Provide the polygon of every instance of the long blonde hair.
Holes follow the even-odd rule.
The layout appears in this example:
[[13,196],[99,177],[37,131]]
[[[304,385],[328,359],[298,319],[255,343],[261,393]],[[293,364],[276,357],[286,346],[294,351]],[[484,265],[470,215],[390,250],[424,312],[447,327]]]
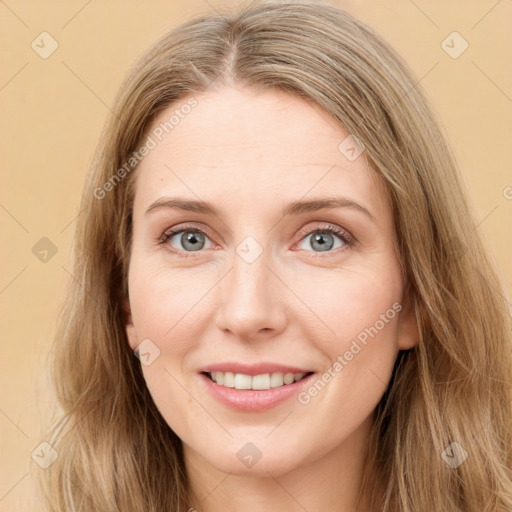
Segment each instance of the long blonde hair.
[[[127,296],[127,273],[130,251],[134,171],[118,172],[141,145],[155,115],[174,102],[230,82],[260,89],[280,89],[320,105],[363,144],[370,168],[385,185],[392,202],[399,254],[408,293],[419,325],[418,346],[399,353],[388,389],[375,410],[375,425],[368,447],[361,495],[373,497],[373,509],[388,512],[421,512],[437,510],[473,512],[512,511],[512,369],[511,316],[495,266],[484,248],[454,156],[423,92],[401,58],[377,34],[343,10],[318,2],[255,2],[234,13],[201,15],[172,30],[147,50],[122,84],[101,137],[83,194],[74,247],[74,276],[59,321],[54,350],[54,380],[62,413],[45,438],[60,454],[48,469],[40,471],[46,510],[64,512],[107,510],[139,512],[185,511],[190,505],[180,440],[162,418],[147,389],[138,361],[126,341],[123,301]],[[455,451],[468,457],[456,467],[445,462]]]

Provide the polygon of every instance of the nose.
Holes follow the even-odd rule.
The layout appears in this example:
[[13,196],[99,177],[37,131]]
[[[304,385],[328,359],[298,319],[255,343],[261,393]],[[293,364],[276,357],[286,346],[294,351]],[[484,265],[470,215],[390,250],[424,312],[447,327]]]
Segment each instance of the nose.
[[216,319],[218,328],[244,341],[273,337],[284,330],[287,322],[286,313],[287,309],[285,304],[286,296],[284,286],[269,267],[270,262],[264,252],[251,264],[235,253],[231,270],[219,284],[219,306]]

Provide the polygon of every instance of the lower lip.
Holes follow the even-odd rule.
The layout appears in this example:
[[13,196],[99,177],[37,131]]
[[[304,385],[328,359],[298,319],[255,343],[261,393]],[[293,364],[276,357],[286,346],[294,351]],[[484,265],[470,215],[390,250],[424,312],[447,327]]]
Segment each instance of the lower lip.
[[219,385],[204,374],[200,373],[199,376],[209,392],[221,403],[233,409],[249,412],[260,412],[268,410],[284,402],[300,392],[302,388],[308,385],[315,375],[314,373],[294,383],[266,390],[240,390]]

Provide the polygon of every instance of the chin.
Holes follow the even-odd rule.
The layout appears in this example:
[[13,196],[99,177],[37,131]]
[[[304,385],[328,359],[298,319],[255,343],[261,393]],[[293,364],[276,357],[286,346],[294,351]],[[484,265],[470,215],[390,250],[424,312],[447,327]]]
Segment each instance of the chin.
[[287,473],[293,470],[299,465],[299,461],[295,459],[282,459],[278,460],[274,457],[267,457],[263,454],[261,459],[260,459],[252,465],[243,463],[235,452],[227,461],[226,457],[222,460],[211,461],[219,470],[233,475],[257,477],[268,477],[269,474],[276,477]]
[[300,465],[301,461],[297,456],[297,452],[293,453],[289,448],[284,451],[277,446],[263,439],[243,442],[238,439],[231,439],[229,444],[222,446],[218,445],[213,452],[211,448],[213,441],[210,445],[195,451],[210,465],[225,473],[243,476],[257,476],[268,477],[268,475],[277,476],[287,473]]

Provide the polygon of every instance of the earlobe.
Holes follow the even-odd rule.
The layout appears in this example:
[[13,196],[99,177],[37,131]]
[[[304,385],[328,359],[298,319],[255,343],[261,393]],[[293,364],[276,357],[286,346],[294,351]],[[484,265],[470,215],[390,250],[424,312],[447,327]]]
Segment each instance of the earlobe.
[[138,346],[136,331],[133,322],[129,301],[128,299],[124,299],[123,303],[124,323],[127,336],[127,339],[131,349],[134,350]]
[[416,346],[419,340],[419,331],[415,308],[413,299],[411,295],[409,295],[400,314],[398,329],[398,346],[400,350],[408,350]]

